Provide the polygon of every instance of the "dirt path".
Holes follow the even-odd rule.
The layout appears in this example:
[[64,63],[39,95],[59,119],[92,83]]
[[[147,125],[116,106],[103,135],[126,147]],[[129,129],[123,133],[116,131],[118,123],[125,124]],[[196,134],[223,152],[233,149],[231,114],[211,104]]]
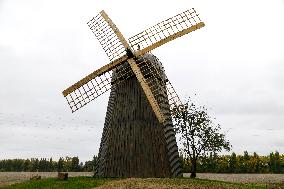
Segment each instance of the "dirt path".
[[120,180],[113,181],[107,182],[107,183],[98,187],[92,189],[147,189],[227,189],[246,188],[236,184],[228,184],[217,182],[204,182],[199,180],[187,179],[178,179],[148,178],[144,179],[138,178],[129,178]]
[[[284,183],[284,174],[225,174],[205,173],[198,173],[197,176],[197,178],[207,179],[214,180],[218,180],[231,182],[240,183]],[[184,173],[185,178],[190,176],[190,173]]]

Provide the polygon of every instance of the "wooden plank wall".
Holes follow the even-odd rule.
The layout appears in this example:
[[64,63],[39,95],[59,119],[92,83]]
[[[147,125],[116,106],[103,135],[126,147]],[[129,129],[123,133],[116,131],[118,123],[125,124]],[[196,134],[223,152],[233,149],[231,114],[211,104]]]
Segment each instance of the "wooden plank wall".
[[[131,77],[125,82],[119,85],[114,85],[111,90],[100,147],[98,161],[95,172],[95,176],[104,177],[175,177],[181,175],[181,169],[175,135],[170,114],[166,93],[162,92],[161,99],[159,96],[159,102],[162,103],[163,111],[167,117],[165,126],[159,123],[139,83],[135,77]],[[147,54],[143,57],[163,70],[162,65],[155,56]],[[113,73],[113,79],[118,76]]]

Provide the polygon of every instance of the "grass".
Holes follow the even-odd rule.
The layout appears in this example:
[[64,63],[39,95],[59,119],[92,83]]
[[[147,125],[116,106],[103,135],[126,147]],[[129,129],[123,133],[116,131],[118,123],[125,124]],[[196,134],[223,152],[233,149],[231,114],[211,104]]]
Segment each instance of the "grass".
[[189,188],[198,189],[215,189],[230,188],[234,189],[238,188],[243,189],[263,189],[267,187],[265,185],[245,184],[232,183],[228,182],[208,180],[204,179],[175,178],[174,179],[166,178],[150,178],[142,179],[138,178],[118,179],[102,179],[87,177],[71,177],[66,181],[60,181],[55,178],[50,178],[39,180],[26,181],[26,182],[15,184],[1,188],[0,189],[90,189],[96,187],[100,189],[120,189],[124,188],[131,189],[141,189],[139,188],[147,189],[151,189],[155,188],[160,189],[174,188],[181,189]]
[[38,180],[33,180],[27,181],[20,183],[14,184],[9,186],[1,187],[1,189],[89,189],[103,184],[111,180],[109,179],[95,179],[91,177],[71,177],[66,181],[60,181],[55,178],[49,178]]

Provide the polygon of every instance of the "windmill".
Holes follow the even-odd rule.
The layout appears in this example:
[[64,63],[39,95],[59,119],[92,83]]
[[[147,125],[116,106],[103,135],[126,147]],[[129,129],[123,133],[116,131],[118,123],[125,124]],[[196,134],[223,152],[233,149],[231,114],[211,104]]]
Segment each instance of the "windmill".
[[99,153],[97,165],[95,172],[96,176],[111,177],[173,177],[181,175],[181,170],[176,140],[170,113],[170,109],[180,103],[179,98],[167,77],[160,61],[150,51],[168,42],[205,26],[193,8],[163,21],[143,31],[132,37],[127,41],[116,26],[104,11],[102,11],[87,23],[91,30],[97,38],[105,51],[111,62],[90,74],[62,92],[66,99],[73,113],[101,95],[111,89]]

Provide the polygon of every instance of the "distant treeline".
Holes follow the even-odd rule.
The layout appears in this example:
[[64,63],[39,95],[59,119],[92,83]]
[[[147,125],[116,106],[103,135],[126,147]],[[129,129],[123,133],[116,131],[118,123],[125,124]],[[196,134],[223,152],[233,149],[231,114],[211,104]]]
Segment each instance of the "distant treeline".
[[97,156],[94,156],[93,160],[89,161],[87,161],[84,163],[80,162],[79,158],[77,157],[68,157],[68,156],[64,158],[59,158],[59,160],[55,162],[52,158],[48,159],[44,158],[37,159],[39,158],[25,159],[10,159],[0,160],[0,171],[3,172],[5,171],[10,172],[14,171],[17,172],[21,171],[32,172],[37,172],[35,171],[44,172],[64,171],[77,172],[89,172],[93,171],[96,161]]
[[[207,157],[202,157],[198,160],[197,167],[197,172],[223,173],[284,173],[284,154],[280,155],[279,152],[271,153],[267,156],[260,156],[256,153],[249,155],[246,150],[243,155],[236,155],[234,152],[230,155],[223,155],[219,156],[215,154],[211,154]],[[191,165],[189,160],[181,157],[184,172],[190,172]]]
[[[207,157],[202,157],[198,159],[197,166],[197,172],[224,173],[284,173],[284,154],[280,155],[277,151],[267,156],[259,156],[256,152],[250,155],[246,150],[243,155],[236,155],[234,152],[230,155],[221,155],[211,154]],[[10,159],[0,160],[0,171],[18,171],[37,172],[35,171],[44,172],[62,171],[79,172],[89,172],[93,171],[96,164],[97,156],[93,156],[93,160],[81,163],[78,157],[69,157],[61,158],[57,161],[54,161],[52,158],[48,159],[44,158],[36,159],[38,158],[26,159]],[[183,168],[183,172],[190,172],[191,166],[190,162],[188,159],[181,157],[182,164]]]

